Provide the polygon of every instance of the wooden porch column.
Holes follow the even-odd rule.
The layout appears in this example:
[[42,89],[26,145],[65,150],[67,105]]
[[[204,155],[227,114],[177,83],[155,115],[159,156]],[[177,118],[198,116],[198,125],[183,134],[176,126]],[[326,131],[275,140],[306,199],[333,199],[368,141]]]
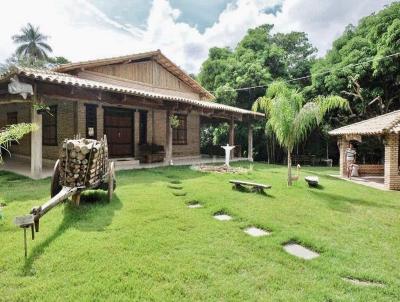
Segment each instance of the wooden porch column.
[[337,145],[338,143],[340,157],[339,160],[340,176],[343,177],[347,177],[346,157],[346,150],[348,147],[348,141],[344,138],[346,137],[339,137],[338,140]]
[[165,149],[166,154],[166,158],[165,159],[166,163],[170,164],[174,164],[172,162],[172,129],[170,121],[172,115],[170,111],[167,111],[166,120],[166,151]]
[[152,138],[151,140],[152,144],[155,144],[155,110],[152,110],[151,119]]
[[[232,117],[230,121],[229,130],[229,145],[233,146],[235,145],[234,138],[234,118]],[[235,158],[234,157],[234,150],[232,150],[231,153],[231,159]]]
[[253,162],[253,129],[251,124],[249,124],[248,129],[248,160],[251,162]]
[[399,163],[399,134],[388,134],[385,138],[385,152],[384,175],[384,183],[386,188],[392,190],[400,190],[400,186]]
[[36,110],[32,106],[31,113],[31,122],[37,125],[38,130],[31,132],[31,177],[34,179],[39,179],[42,174],[42,115],[37,114]]

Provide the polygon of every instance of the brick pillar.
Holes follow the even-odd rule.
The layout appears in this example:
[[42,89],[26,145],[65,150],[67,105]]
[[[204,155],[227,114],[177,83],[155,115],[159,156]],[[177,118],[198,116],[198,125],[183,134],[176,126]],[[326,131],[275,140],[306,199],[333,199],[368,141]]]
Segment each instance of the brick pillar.
[[385,155],[384,178],[384,183],[386,188],[392,190],[400,190],[399,162],[399,157],[398,159],[399,151],[399,134],[390,134],[385,137]]
[[[230,121],[229,130],[229,145],[233,146],[235,145],[234,138],[234,121],[233,116]],[[235,158],[234,157],[234,150],[232,150],[231,153],[231,159]]]
[[166,120],[166,148],[165,146],[166,157],[165,159],[166,163],[171,164],[172,164],[172,128],[170,122],[172,115],[170,111],[167,111]]
[[253,129],[251,124],[249,124],[248,129],[248,160],[252,162],[253,162]]
[[32,105],[31,114],[31,122],[36,125],[38,129],[31,133],[31,176],[33,179],[37,179],[41,178],[42,172],[42,115],[38,114]]
[[339,153],[340,155],[339,162],[340,176],[343,177],[347,177],[347,169],[345,152],[348,147],[349,142],[343,137],[339,137],[338,140]]

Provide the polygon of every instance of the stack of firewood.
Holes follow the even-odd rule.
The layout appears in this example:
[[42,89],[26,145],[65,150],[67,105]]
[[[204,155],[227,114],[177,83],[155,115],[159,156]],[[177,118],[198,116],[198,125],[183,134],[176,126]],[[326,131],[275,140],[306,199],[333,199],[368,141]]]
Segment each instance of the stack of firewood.
[[103,139],[99,141],[90,139],[74,139],[64,140],[63,147],[60,153],[60,184],[64,186],[73,187],[89,187],[99,183],[107,171],[108,155],[108,151],[106,139]]

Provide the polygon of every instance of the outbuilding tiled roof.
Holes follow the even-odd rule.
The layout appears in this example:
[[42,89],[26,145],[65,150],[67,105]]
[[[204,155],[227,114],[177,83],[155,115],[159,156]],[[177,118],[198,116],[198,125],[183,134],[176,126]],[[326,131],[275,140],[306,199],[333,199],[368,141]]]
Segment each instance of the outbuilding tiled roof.
[[387,133],[400,133],[400,110],[398,110],[363,121],[349,125],[333,130],[328,133],[331,135],[377,135]]
[[264,114],[247,110],[210,101],[205,101],[154,92],[149,90],[133,88],[97,81],[80,78],[76,76],[65,73],[56,72],[45,69],[25,68],[19,67],[6,74],[0,75],[0,81],[15,75],[23,76],[45,82],[69,86],[79,87],[99,90],[125,94],[139,96],[151,99],[156,99],[168,101],[174,101],[192,105],[196,107],[219,110],[253,116],[264,116]]

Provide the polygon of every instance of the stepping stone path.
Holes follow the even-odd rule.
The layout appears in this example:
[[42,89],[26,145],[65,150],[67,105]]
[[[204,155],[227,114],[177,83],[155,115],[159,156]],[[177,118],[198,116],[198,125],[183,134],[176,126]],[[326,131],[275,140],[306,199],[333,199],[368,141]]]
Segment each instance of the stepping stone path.
[[384,284],[377,282],[370,281],[357,279],[353,278],[349,278],[345,277],[346,278],[341,278],[345,281],[353,284],[359,286],[371,286],[380,287],[384,287]]
[[203,206],[201,204],[197,203],[193,204],[189,204],[188,207],[189,208],[202,208]]
[[253,237],[258,237],[270,235],[271,233],[262,229],[255,227],[249,227],[244,230],[245,233]]
[[298,244],[294,243],[288,243],[283,247],[286,252],[292,255],[303,259],[308,260],[315,259],[313,258],[319,257],[319,254],[313,251]]
[[173,195],[178,196],[186,196],[187,192],[181,191],[173,191],[173,193],[172,191]]
[[218,214],[214,215],[214,218],[220,221],[227,221],[232,220],[232,217],[226,214]]

